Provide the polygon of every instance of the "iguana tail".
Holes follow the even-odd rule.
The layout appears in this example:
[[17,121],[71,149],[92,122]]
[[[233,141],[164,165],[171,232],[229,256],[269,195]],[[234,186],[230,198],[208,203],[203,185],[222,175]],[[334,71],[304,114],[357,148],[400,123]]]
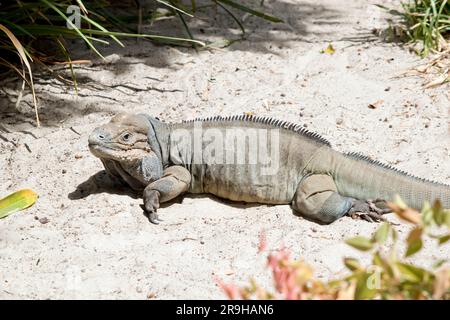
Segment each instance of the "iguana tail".
[[361,199],[375,199],[380,198],[389,201],[394,200],[395,195],[399,195],[410,207],[418,209],[422,208],[424,202],[427,201],[431,203],[439,199],[444,208],[450,208],[450,186],[445,184],[435,182],[413,176],[407,173],[357,154],[340,154],[333,163],[333,169],[331,173],[333,175],[338,191],[341,195]]

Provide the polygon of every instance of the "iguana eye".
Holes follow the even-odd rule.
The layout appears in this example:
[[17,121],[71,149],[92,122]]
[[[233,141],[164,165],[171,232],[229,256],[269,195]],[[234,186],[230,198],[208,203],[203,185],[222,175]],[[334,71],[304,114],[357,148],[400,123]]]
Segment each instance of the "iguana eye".
[[131,134],[127,132],[126,132],[124,133],[123,133],[121,137],[122,137],[122,140],[126,141],[130,141],[129,140],[131,136]]

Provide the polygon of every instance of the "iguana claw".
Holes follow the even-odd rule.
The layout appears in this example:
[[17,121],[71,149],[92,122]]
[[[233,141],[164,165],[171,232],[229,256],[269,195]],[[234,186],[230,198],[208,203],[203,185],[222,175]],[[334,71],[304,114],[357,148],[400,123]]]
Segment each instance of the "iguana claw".
[[148,218],[150,222],[157,225],[164,220],[159,219],[159,218],[156,212],[152,212],[148,214]]
[[160,205],[159,204],[160,193],[158,191],[154,190],[146,190],[148,189],[144,190],[144,197],[143,195],[144,203],[144,208],[148,216],[149,221],[154,224],[158,224],[163,220],[160,220],[156,212]]
[[389,208],[382,208],[378,207],[376,203],[386,203],[386,201],[381,199],[369,200],[357,200],[355,199],[352,206],[347,214],[354,219],[361,219],[365,220],[369,222],[375,222],[386,221],[386,219],[382,216],[393,211]]

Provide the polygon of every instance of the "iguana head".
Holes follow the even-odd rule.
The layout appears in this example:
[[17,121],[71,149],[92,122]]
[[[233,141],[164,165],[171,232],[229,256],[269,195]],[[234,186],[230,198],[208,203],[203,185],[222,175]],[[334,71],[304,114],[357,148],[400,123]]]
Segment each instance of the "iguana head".
[[151,125],[144,115],[136,115],[121,113],[112,118],[110,122],[95,129],[89,137],[89,148],[93,155],[100,158],[113,160],[122,162],[138,160],[150,154],[151,150],[148,139],[148,135]]

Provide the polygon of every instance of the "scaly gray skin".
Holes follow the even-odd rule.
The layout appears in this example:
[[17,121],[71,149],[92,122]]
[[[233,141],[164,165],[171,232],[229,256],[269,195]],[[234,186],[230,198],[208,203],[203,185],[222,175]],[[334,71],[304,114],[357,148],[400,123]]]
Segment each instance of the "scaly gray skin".
[[[411,207],[420,209],[424,201],[440,200],[444,207],[450,208],[450,186],[421,179],[357,154],[342,154],[332,149],[329,143],[318,135],[307,131],[300,126],[283,121],[262,117],[247,116],[217,117],[174,124],[167,124],[147,115],[118,114],[108,123],[94,130],[89,139],[89,146],[92,153],[101,159],[108,173],[120,179],[135,190],[143,190],[144,206],[151,222],[159,223],[156,213],[160,203],[168,201],[183,193],[210,193],[222,198],[238,201],[272,204],[291,204],[293,209],[305,217],[321,223],[330,223],[345,215],[372,221],[384,220],[382,214],[389,212],[383,200],[392,200],[397,193]],[[271,156],[268,161],[250,161],[251,156],[260,155],[261,149]],[[256,143],[245,143],[245,138],[259,137],[260,133],[267,138]],[[246,156],[246,161],[223,161],[229,153],[233,160],[239,159],[239,151]],[[266,172],[269,167],[276,167],[274,172]],[[217,146],[212,152],[211,145]]]

